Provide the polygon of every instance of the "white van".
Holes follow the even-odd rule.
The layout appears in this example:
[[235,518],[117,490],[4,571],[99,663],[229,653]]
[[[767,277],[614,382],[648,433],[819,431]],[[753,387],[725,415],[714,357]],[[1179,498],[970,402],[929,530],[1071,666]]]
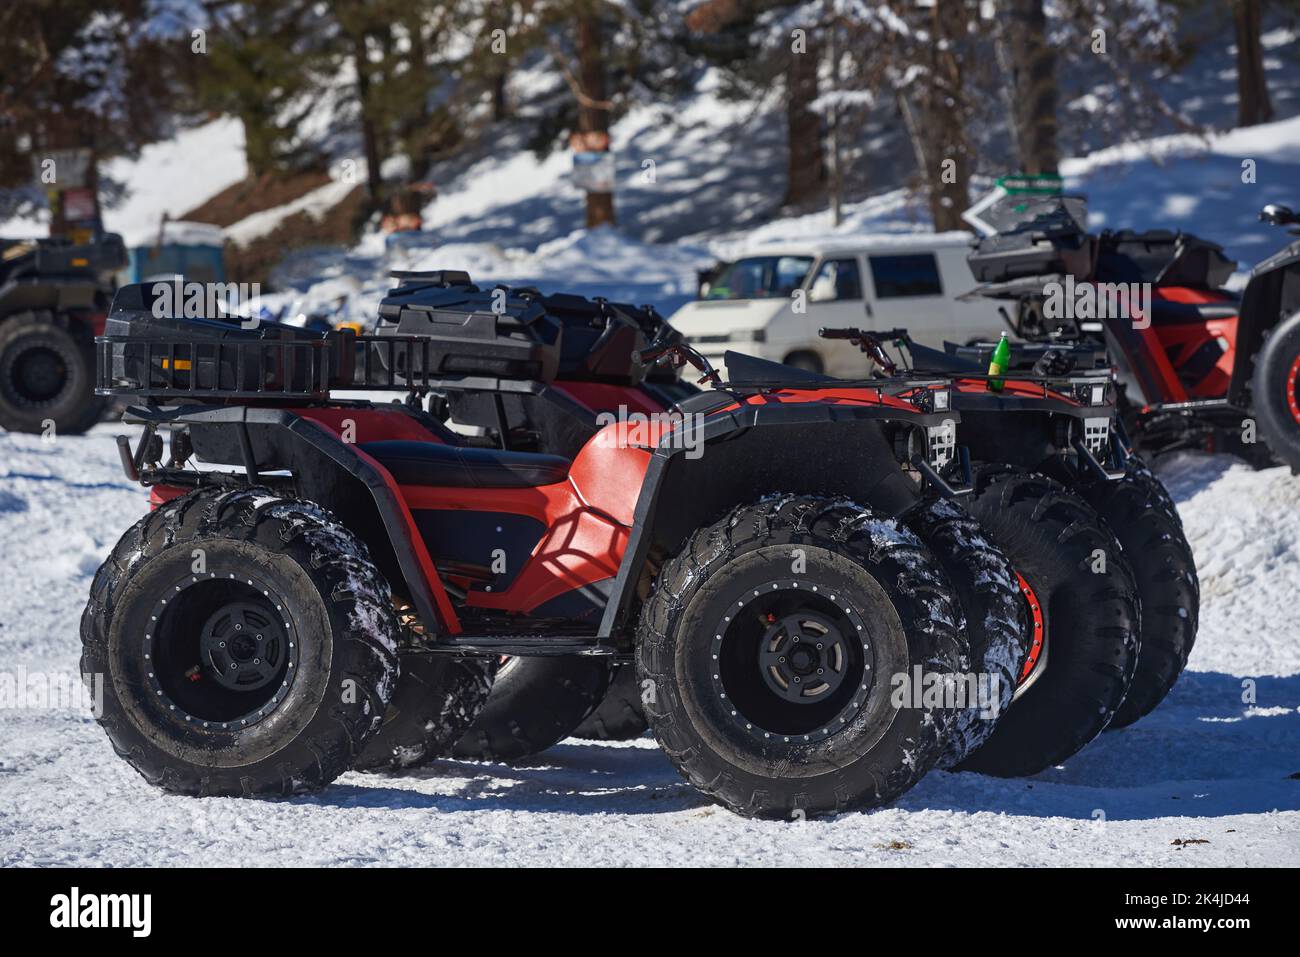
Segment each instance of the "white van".
[[944,340],[964,343],[977,338],[995,338],[1007,327],[992,300],[958,302],[955,297],[971,290],[976,284],[966,261],[972,237],[965,232],[900,234],[802,241],[760,247],[725,265],[709,283],[701,287],[702,298],[679,309],[669,321],[716,366],[727,349],[834,375],[853,377],[867,373],[867,359],[848,342],[820,339],[817,331],[823,327],[853,327],[882,330],[906,327],[915,341],[941,349]]

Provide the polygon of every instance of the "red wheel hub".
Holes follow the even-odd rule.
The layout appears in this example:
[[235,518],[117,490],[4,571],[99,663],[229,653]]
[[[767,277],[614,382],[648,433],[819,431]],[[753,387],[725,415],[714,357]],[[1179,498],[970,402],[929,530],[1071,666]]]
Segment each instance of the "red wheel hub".
[[1017,580],[1026,603],[1032,632],[1031,637],[1031,645],[1027,659],[1017,684],[1022,685],[1033,672],[1039,663],[1044,645],[1044,619],[1040,603],[1033,589],[1022,575],[1017,572]]
[[1289,370],[1286,385],[1286,399],[1293,419],[1300,425],[1300,397],[1297,393],[1297,383],[1300,378],[1300,355],[1297,355]]

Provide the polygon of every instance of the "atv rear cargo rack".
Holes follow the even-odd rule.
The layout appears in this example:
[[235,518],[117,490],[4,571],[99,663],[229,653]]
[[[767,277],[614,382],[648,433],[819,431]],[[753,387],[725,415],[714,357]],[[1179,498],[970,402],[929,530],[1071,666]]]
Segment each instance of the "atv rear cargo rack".
[[327,401],[334,390],[422,392],[461,387],[481,378],[470,371],[438,369],[438,344],[421,336],[359,335],[343,329],[320,338],[207,339],[172,337],[101,336],[95,340],[98,352],[96,394],[163,400],[182,398],[202,400],[280,399],[313,402]]

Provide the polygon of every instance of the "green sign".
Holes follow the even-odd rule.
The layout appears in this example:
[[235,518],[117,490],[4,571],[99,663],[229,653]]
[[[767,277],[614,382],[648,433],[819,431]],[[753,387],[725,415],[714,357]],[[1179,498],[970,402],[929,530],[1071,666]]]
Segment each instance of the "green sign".
[[998,178],[995,182],[996,186],[1000,187],[1009,195],[1060,195],[1063,187],[1062,177],[1057,174],[1022,174],[1018,173]]

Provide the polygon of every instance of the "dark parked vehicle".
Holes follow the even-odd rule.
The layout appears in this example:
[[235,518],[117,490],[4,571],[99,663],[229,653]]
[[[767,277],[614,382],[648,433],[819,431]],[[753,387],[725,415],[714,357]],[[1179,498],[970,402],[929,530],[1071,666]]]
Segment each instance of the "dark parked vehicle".
[[106,400],[95,394],[94,337],[103,331],[106,314],[116,286],[115,274],[127,265],[127,252],[120,237],[109,233],[96,243],[76,245],[62,239],[0,240],[0,426],[9,431],[73,433],[83,432],[100,419]]

